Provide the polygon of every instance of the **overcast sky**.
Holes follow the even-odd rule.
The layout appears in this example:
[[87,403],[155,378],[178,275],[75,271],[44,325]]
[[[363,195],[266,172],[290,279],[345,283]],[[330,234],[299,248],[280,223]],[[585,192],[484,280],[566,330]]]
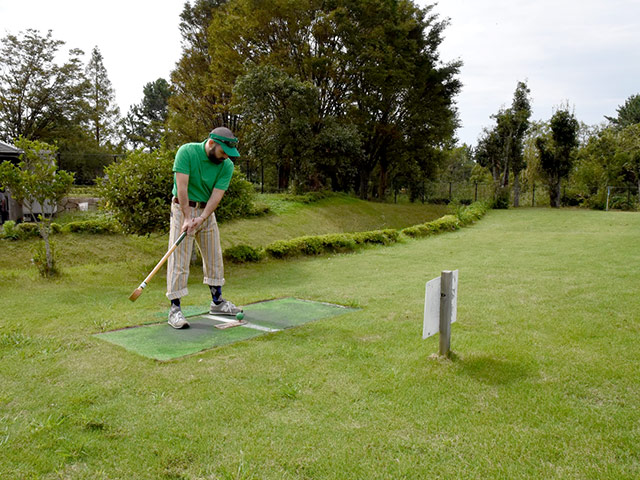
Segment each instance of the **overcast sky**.
[[[617,109],[629,96],[640,93],[640,0],[441,0],[435,10],[443,17],[449,17],[451,23],[445,32],[445,40],[440,49],[443,62],[459,59],[464,62],[460,77],[464,85],[457,101],[462,126],[457,135],[460,141],[474,145],[483,127],[492,124],[491,115],[510,103],[518,81],[528,81],[533,103],[533,120],[547,120],[559,104],[568,103],[580,121],[593,125],[604,121],[604,115],[614,116]],[[99,46],[122,113],[126,113],[131,105],[141,102],[143,85],[162,77],[167,79],[181,53],[178,25],[184,1],[114,0],[98,4],[84,0],[0,0],[0,33],[2,37],[32,28],[45,32],[51,28],[54,38],[67,42],[64,48],[82,48],[88,61],[93,46]],[[419,0],[418,4],[425,5],[433,2]]]

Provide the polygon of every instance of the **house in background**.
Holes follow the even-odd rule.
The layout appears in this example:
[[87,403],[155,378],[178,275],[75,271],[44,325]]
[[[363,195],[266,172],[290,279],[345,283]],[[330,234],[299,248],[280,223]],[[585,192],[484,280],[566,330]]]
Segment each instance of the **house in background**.
[[[23,211],[22,206],[12,199],[9,192],[5,191],[2,193],[5,197],[5,213],[2,217],[3,220],[9,220],[20,221],[23,217]],[[0,163],[7,160],[17,165],[20,160],[21,150],[12,145],[0,141]]]

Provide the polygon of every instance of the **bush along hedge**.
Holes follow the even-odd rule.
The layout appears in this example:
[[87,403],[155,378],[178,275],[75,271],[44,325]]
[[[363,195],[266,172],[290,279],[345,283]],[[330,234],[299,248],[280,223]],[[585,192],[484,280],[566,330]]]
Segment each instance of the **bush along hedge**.
[[[120,225],[115,219],[109,218],[101,218],[82,221],[77,221],[62,225],[55,222],[51,223],[51,234],[70,233],[109,234],[121,233],[122,229]],[[17,224],[13,221],[8,221],[4,224],[2,233],[0,237],[9,240],[25,240],[40,237],[40,233],[37,224],[33,222],[25,222]]]
[[392,229],[388,229],[362,232],[299,237],[294,239],[277,241],[267,245],[264,249],[242,244],[226,249],[223,253],[225,260],[237,263],[256,262],[268,257],[276,259],[281,259],[304,255],[317,255],[329,253],[342,253],[354,251],[367,245],[388,245],[398,242],[403,234],[410,237],[422,237],[448,231],[454,231],[466,225],[473,223],[482,217],[489,208],[486,203],[477,202],[469,206],[461,206],[455,215],[447,215],[430,222],[406,228],[400,231]]

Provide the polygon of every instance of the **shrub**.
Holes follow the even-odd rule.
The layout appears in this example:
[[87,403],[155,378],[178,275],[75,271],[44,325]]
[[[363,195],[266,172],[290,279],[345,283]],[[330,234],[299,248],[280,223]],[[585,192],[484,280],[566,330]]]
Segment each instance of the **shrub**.
[[15,221],[10,220],[3,223],[3,231],[2,238],[9,240],[16,240],[20,239],[20,232],[17,230]]
[[70,222],[63,227],[63,231],[73,233],[105,234],[114,234],[120,232],[120,225],[115,220],[108,218],[99,218],[97,219],[93,219],[82,221]]
[[20,239],[27,239],[31,238],[40,237],[39,229],[37,224],[33,222],[24,222],[17,225],[16,228],[20,235]]
[[242,173],[239,167],[235,167],[234,173],[230,183],[229,187],[215,212],[216,218],[218,222],[222,222],[237,218],[245,217],[255,215],[257,210],[254,206],[255,192],[252,184],[246,180],[244,173]]
[[446,215],[433,221],[403,229],[402,233],[411,237],[420,237],[432,235],[444,231],[453,231],[459,229],[462,224],[456,215]]
[[135,151],[118,161],[113,163],[105,168],[105,177],[99,181],[99,194],[105,203],[101,206],[113,214],[123,227],[125,232],[143,235],[156,231],[166,231],[168,227],[169,213],[173,180],[172,168],[173,164],[173,155],[167,151],[146,153],[141,151]]
[[223,253],[224,259],[235,263],[256,262],[262,260],[265,256],[265,251],[261,248],[255,248],[245,244],[241,244],[225,249]]
[[497,209],[509,209],[510,198],[511,192],[509,187],[500,187],[496,189],[492,206],[492,208]]
[[392,229],[384,229],[386,230],[381,230],[361,232],[351,234],[358,245],[359,244],[377,244],[388,245],[396,242],[399,238],[399,231]]
[[[126,233],[145,235],[155,232],[164,232],[168,230],[171,195],[173,184],[173,152],[163,151],[145,152],[137,151],[129,154],[123,159],[105,168],[105,177],[99,181],[99,193],[105,203],[101,206],[113,214]],[[251,183],[247,182],[243,174],[236,168],[228,189],[216,212],[216,219],[221,222],[234,218],[251,215],[254,211],[253,204],[254,191]]]

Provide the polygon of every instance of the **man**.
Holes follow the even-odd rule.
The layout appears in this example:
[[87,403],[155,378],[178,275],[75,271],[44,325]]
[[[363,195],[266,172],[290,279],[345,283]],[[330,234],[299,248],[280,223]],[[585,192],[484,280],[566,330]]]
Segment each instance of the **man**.
[[174,179],[169,246],[173,244],[182,232],[187,231],[187,236],[170,257],[167,264],[167,296],[171,303],[168,318],[168,324],[177,329],[190,327],[180,308],[180,298],[188,294],[187,286],[190,262],[194,239],[197,243],[203,258],[204,283],[210,286],[212,297],[209,313],[234,316],[242,310],[229,301],[222,298],[221,289],[225,282],[219,232],[214,212],[228,187],[233,173],[234,165],[230,158],[241,156],[236,148],[238,140],[228,128],[220,127],[213,130],[204,143],[189,143],[181,146],[176,155],[173,168]]

